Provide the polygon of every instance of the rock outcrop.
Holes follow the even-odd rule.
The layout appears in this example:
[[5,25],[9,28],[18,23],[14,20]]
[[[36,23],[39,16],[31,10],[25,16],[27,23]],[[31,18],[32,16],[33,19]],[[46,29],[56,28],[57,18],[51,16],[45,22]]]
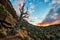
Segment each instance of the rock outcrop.
[[[14,27],[18,19],[18,15],[17,17],[16,12],[13,7],[9,0],[0,0],[0,38],[4,37],[6,37],[7,33],[7,31],[11,30],[8,28]],[[0,39],[0,40],[1,40],[2,39]]]
[[[14,9],[12,5],[9,0],[0,0],[0,20],[1,22],[5,21],[5,23],[13,25],[15,25],[18,19],[18,18]],[[4,24],[4,23],[3,22],[3,24]]]
[[6,9],[7,11],[8,9],[8,13],[9,11],[11,15],[12,13],[12,15],[16,20],[17,18],[16,11],[14,9],[10,1],[11,0],[0,0],[0,4],[1,2],[2,6],[3,4]]

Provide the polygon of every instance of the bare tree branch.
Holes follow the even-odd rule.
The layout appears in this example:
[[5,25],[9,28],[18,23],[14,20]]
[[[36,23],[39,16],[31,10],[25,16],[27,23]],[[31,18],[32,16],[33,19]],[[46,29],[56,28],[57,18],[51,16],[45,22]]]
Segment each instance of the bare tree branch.
[[[20,14],[21,12],[19,19],[16,24],[15,28],[10,31],[11,33],[13,31],[12,35],[14,32],[20,31],[18,30],[22,27],[20,25],[23,19],[24,18],[28,18],[28,14],[29,16],[28,11],[28,9],[24,14],[24,8],[25,4],[24,2],[21,8],[19,8]],[[21,6],[21,4],[18,5]],[[25,15],[24,17],[22,16]]]

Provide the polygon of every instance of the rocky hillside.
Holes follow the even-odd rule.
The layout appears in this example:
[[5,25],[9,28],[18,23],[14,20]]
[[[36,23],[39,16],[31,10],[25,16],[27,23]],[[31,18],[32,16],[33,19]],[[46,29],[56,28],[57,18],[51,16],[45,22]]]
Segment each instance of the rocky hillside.
[[14,9],[10,1],[8,0],[0,0],[0,20],[3,21],[4,21],[9,24],[14,25],[15,25],[18,19],[18,18]]
[[12,16],[16,19],[17,19],[16,11],[14,9],[10,1],[11,0],[0,0],[0,2],[3,6],[4,4],[5,9],[9,11],[7,12],[11,12],[9,13],[13,15]]
[[[9,0],[0,0],[0,37],[4,37],[7,35],[7,31],[10,30],[8,28],[14,27],[18,19],[18,18],[14,9],[12,5]],[[2,36],[2,35],[3,35],[4,36]]]

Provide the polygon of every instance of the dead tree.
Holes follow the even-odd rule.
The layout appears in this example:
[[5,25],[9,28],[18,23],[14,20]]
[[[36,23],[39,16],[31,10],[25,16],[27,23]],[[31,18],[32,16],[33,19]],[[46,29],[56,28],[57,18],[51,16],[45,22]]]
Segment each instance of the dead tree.
[[[27,14],[28,16],[29,14],[28,13],[28,9],[25,13],[24,10],[25,3],[23,3],[23,5],[20,9],[19,7],[20,14],[21,12],[19,19],[16,24],[15,28],[14,28],[8,32],[9,36],[11,33],[13,35],[19,31],[21,26],[20,27],[21,22],[24,18],[28,18]],[[19,3],[19,5],[20,5],[20,4]],[[24,15],[24,16],[23,17],[23,15]]]
[[[25,3],[22,4],[24,5],[20,8],[19,9],[20,13],[21,13],[18,21],[15,27],[18,29],[19,26],[20,28],[20,24],[23,19],[24,18],[28,18],[27,14],[28,16],[29,14],[28,13],[28,9],[24,14],[24,9]],[[23,15],[24,15],[24,16],[23,17]]]

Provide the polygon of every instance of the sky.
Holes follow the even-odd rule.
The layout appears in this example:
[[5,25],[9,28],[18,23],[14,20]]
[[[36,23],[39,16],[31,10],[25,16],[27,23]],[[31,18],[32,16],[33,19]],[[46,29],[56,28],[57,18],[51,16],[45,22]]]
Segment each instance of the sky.
[[20,15],[19,9],[19,5],[17,5],[21,3],[22,6],[23,2],[27,3],[26,4],[25,7],[25,11],[27,10],[27,6],[29,11],[31,11],[29,13],[29,17],[28,22],[35,25],[36,23],[40,22],[41,23],[45,18],[52,7],[52,3],[53,4],[57,2],[60,3],[59,0],[58,1],[56,0],[24,0],[26,1],[22,0],[17,0],[19,1],[15,0],[10,0],[13,6],[16,11],[18,16]]

